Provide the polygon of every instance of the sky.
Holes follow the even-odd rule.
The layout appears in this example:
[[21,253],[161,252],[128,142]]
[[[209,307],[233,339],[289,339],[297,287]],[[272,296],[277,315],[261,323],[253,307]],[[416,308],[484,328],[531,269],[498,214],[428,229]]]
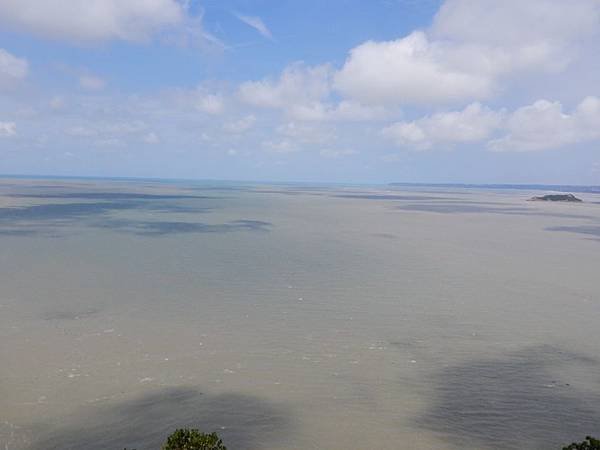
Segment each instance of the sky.
[[385,183],[390,182],[600,184],[600,0],[43,0],[0,0],[0,174],[133,177],[278,181]]

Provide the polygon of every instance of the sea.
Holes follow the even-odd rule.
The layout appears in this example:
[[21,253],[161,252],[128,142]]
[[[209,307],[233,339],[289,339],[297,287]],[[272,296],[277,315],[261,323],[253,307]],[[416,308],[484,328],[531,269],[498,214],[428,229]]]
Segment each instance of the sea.
[[[159,450],[169,433],[184,426],[218,434],[229,450],[557,449],[600,431],[600,189],[591,187],[468,185],[351,185],[159,180],[0,177],[0,448],[6,450]],[[581,203],[526,201],[541,192],[575,192]]]

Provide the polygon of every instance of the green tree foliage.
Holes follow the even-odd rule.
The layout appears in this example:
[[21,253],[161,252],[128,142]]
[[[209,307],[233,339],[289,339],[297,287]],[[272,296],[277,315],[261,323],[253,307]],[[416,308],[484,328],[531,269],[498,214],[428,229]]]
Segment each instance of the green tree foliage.
[[573,443],[567,446],[563,447],[563,450],[600,450],[600,440],[594,438],[589,436],[582,442],[578,443]]
[[227,450],[216,433],[207,434],[203,433],[196,429],[178,429],[169,436],[163,447],[163,450]]

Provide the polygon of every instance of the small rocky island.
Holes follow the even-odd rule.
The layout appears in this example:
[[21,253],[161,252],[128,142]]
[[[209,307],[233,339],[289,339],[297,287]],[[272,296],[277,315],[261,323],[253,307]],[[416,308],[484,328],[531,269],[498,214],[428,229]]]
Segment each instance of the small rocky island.
[[582,200],[576,197],[572,194],[549,194],[541,196],[535,196],[529,199],[529,201],[542,201],[563,202],[582,202]]

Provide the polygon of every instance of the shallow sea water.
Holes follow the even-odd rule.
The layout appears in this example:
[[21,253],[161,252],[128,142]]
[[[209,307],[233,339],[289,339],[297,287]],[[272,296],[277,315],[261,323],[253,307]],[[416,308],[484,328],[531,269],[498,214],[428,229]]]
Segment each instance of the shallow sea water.
[[600,195],[582,194],[583,204],[526,202],[533,192],[460,189],[257,185],[138,181],[0,179],[0,448],[7,450],[157,449],[173,428],[187,426],[218,432],[230,450],[321,449],[330,450],[445,449],[551,449],[600,431]]

